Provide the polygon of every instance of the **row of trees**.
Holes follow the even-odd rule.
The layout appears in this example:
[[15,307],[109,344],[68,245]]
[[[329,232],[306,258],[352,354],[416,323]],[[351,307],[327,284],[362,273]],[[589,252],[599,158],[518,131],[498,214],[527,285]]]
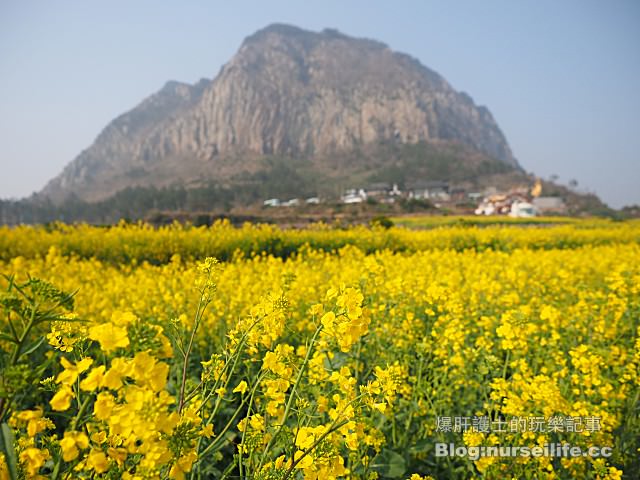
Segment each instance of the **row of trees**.
[[20,200],[0,200],[0,223],[5,224],[36,223],[45,223],[54,221],[73,222],[82,221],[98,224],[110,224],[123,219],[137,219],[146,218],[155,211],[208,211],[230,209],[232,198],[228,190],[213,185],[192,190],[181,187],[156,188],[152,187],[141,187],[127,188],[104,200],[97,202],[86,202],[76,197],[71,197],[59,205],[48,200],[36,197]]

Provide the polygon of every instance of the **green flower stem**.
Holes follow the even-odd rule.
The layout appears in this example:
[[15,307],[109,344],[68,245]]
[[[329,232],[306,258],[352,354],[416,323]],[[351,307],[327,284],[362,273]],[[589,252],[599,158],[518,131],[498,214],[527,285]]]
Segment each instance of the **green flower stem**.
[[[248,401],[248,397],[245,397],[235,411],[231,418],[223,428],[217,435],[217,439],[207,446],[203,451],[198,454],[198,463],[215,447],[219,446],[222,441],[224,441],[224,436],[226,432],[230,429],[234,422],[234,421],[244,406]],[[199,446],[201,442],[199,439]]]
[[311,340],[304,360],[297,375],[296,380],[291,390],[285,409],[282,421],[279,426],[277,431],[271,438],[263,451],[258,468],[258,472],[263,465],[266,454],[282,431],[287,420],[291,409],[297,388],[301,381],[302,377],[310,358],[313,347],[319,335],[324,326],[320,323],[315,332]]
[[[76,415],[74,419],[71,424],[70,429],[72,431],[76,430],[79,422],[90,401],[91,396],[87,396],[80,406]],[[56,480],[59,474],[60,468],[62,461],[62,454],[58,458],[53,471],[51,475],[51,480]]]
[[349,422],[348,418],[338,423],[334,421],[331,427],[316,440],[307,450],[303,451],[303,455],[301,455],[298,459],[294,461],[292,456],[292,463],[282,480],[287,480],[291,475],[296,466],[302,459],[313,451],[320,443],[325,438],[332,433],[348,423]]
[[203,314],[208,302],[204,303],[204,294],[202,291],[201,294],[198,305],[188,345],[183,357],[183,365],[182,374],[179,397],[178,412],[179,414],[184,407],[185,389],[187,375],[187,371],[190,354],[192,349],[195,336]]
[[[252,389],[247,410],[247,417],[251,416],[251,411],[256,391],[263,377],[261,374]],[[242,448],[239,448],[238,461],[239,471],[240,475],[240,479],[242,479],[242,473],[243,469],[242,464]],[[245,428],[242,434],[240,445],[242,447],[245,441],[247,428]]]

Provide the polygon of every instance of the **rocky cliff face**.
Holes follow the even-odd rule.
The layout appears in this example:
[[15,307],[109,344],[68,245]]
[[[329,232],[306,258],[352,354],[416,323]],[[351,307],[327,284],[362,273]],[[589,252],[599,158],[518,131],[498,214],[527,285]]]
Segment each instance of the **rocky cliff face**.
[[514,168],[518,166],[502,133],[488,110],[475,105],[468,95],[457,92],[439,75],[405,54],[394,52],[384,44],[371,40],[351,38],[332,29],[316,33],[285,25],[272,25],[247,38],[236,54],[213,81],[203,80],[195,85],[171,82],[132,110],[113,121],[99,136],[91,147],[83,152],[46,186],[42,193],[56,199],[72,193],[89,200],[102,198],[127,185],[185,183],[201,177],[220,178],[242,170],[244,158],[272,155],[317,160],[378,142],[458,142]]

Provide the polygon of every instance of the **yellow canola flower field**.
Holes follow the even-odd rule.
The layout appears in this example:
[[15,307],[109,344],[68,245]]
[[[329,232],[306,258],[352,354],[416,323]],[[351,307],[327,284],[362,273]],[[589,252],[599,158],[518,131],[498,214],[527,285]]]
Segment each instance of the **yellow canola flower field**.
[[[82,258],[94,258],[114,263],[126,263],[148,261],[155,264],[167,263],[173,255],[179,254],[184,261],[214,257],[224,261],[239,257],[265,253],[285,258],[305,248],[334,252],[345,246],[352,245],[367,253],[385,250],[412,252],[438,249],[511,251],[518,248],[545,249],[576,248],[585,245],[602,245],[616,243],[640,243],[640,220],[617,222],[601,219],[584,220],[556,218],[546,219],[542,226],[519,225],[524,219],[503,219],[504,224],[488,224],[488,220],[478,217],[474,221],[483,226],[471,225],[469,217],[422,217],[428,228],[417,230],[396,227],[387,229],[358,226],[347,228],[333,228],[325,224],[314,224],[304,229],[285,230],[273,225],[247,223],[238,229],[225,220],[219,220],[210,227],[183,226],[177,223],[157,228],[141,223],[130,224],[123,222],[113,227],[98,227],[86,225],[72,226],[61,224],[38,226],[0,227],[0,259],[6,261],[19,256],[27,258],[44,257],[53,245],[62,255],[75,255]],[[402,221],[408,224],[419,223],[420,217]],[[432,218],[447,219],[447,223]]]
[[[161,229],[138,225],[0,229],[1,258],[0,383],[0,478],[163,478],[324,479],[429,478],[608,479],[637,478],[640,474],[640,224],[597,221],[549,227],[448,227],[425,231],[316,227],[298,232],[248,225],[236,229],[223,222],[208,229],[172,226]],[[529,456],[474,455],[480,448],[515,446],[529,450]],[[534,448],[566,444],[590,455],[533,455]],[[441,455],[437,449],[452,445],[466,453]]]

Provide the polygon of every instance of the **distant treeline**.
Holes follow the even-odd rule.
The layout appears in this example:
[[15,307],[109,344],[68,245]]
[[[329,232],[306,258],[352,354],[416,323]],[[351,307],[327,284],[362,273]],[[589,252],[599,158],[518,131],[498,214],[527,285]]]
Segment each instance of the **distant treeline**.
[[81,221],[96,224],[113,224],[122,219],[147,219],[159,212],[198,212],[229,211],[233,206],[259,204],[267,198],[302,198],[318,195],[318,176],[301,168],[295,168],[282,159],[272,158],[266,162],[265,168],[256,172],[238,174],[226,184],[211,182],[195,187],[172,186],[166,187],[128,187],[103,200],[96,202],[87,202],[73,195],[63,202],[58,204],[36,196],[20,200],[0,200],[0,224],[31,224],[58,221],[69,223]]
[[111,224],[123,219],[135,219],[144,218],[154,211],[171,211],[205,209],[209,210],[215,206],[225,207],[229,194],[218,188],[211,186],[206,188],[188,189],[181,187],[158,188],[152,187],[139,187],[127,188],[104,200],[96,202],[86,202],[76,197],[72,197],[59,204],[55,204],[49,200],[35,197],[16,201],[0,200],[0,223],[5,224],[31,224],[58,221],[69,223],[81,221],[97,224]]
[[0,200],[0,223],[10,225],[26,223],[31,224],[59,221],[69,223],[81,221],[96,224],[113,224],[122,219],[138,219],[149,218],[158,212],[196,212],[227,211],[234,205],[250,205],[275,195],[280,195],[285,198],[316,195],[314,191],[304,182],[300,182],[285,175],[281,176],[282,181],[278,186],[263,175],[255,179],[248,179],[244,184],[228,187],[212,184],[195,188],[176,186],[160,188],[152,187],[130,187],[116,193],[107,199],[96,202],[87,202],[77,197],[73,196],[59,204],[35,196],[20,200]]

